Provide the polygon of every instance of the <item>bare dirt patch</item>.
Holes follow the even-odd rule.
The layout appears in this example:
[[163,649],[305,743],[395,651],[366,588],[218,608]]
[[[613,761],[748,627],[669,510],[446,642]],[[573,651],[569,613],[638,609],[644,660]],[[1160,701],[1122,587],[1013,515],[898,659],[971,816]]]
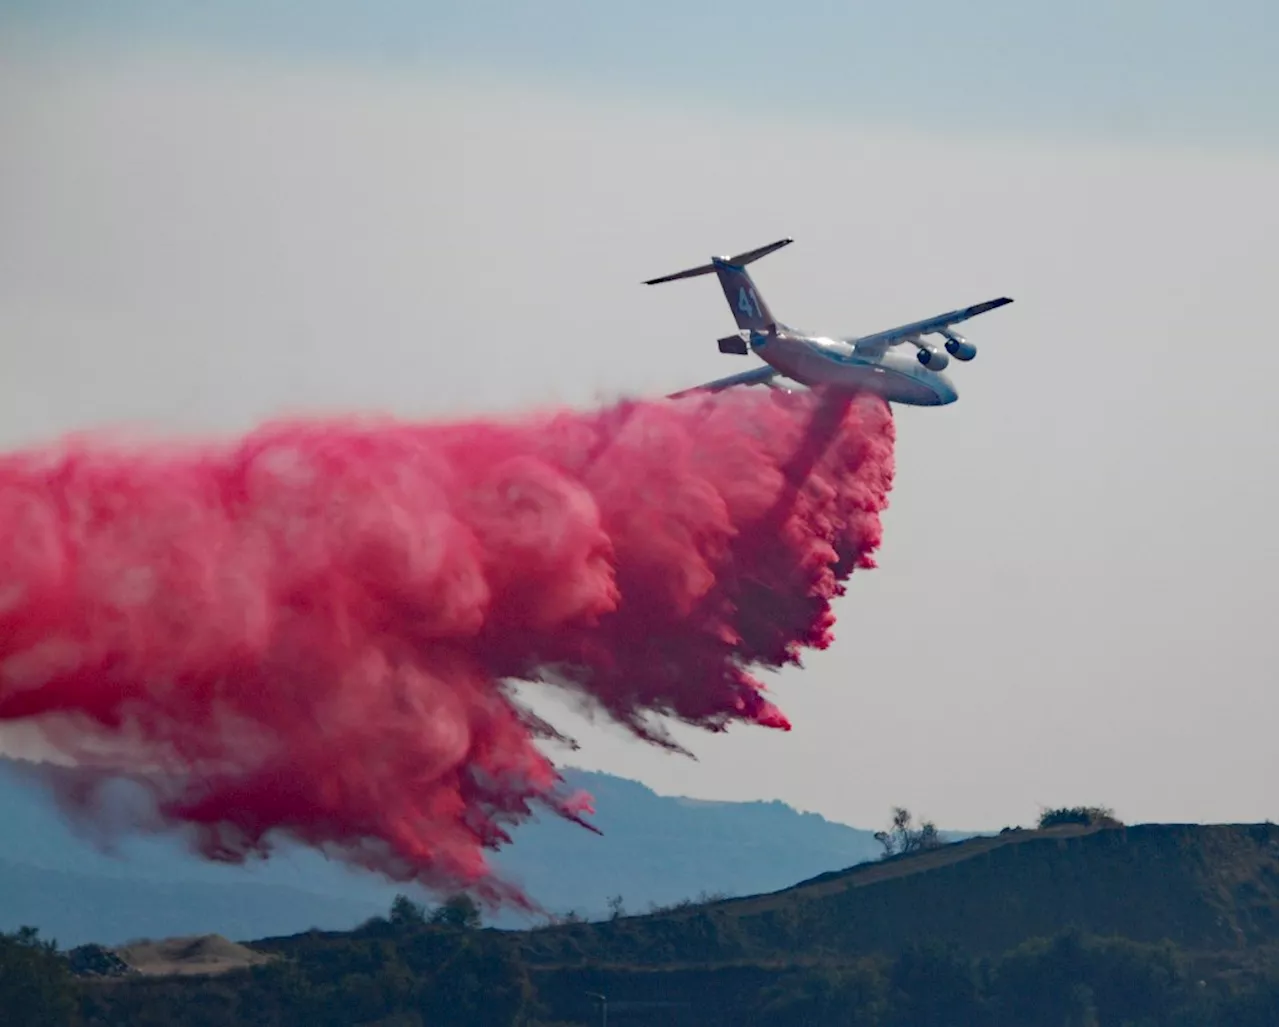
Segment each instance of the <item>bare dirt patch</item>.
[[199,936],[171,938],[158,941],[142,941],[115,948],[116,955],[142,974],[150,976],[209,974],[218,974],[267,962],[273,957],[255,951],[216,934]]

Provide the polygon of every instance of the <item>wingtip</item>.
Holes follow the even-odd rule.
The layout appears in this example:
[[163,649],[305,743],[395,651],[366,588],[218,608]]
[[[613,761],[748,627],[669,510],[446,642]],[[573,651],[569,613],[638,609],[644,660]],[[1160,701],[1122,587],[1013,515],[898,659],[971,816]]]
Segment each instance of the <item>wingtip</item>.
[[978,305],[976,312],[984,313],[1004,306],[1014,302],[1011,297],[999,297]]

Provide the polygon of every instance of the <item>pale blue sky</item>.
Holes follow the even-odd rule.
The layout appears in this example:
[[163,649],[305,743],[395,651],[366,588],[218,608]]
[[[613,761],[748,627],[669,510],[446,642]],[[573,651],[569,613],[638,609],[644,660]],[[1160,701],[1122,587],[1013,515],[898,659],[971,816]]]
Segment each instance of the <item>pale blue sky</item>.
[[0,17],[50,38],[196,45],[234,54],[336,60],[400,68],[462,68],[518,83],[532,79],[590,89],[642,94],[659,103],[692,102],[806,118],[834,116],[964,133],[1070,135],[1275,149],[1277,137],[1277,5],[1266,0],[1084,0],[1080,2],[912,0],[845,2],[746,0],[695,3],[679,0],[617,3],[594,0],[362,0],[218,0],[0,0]]
[[868,332],[1001,294],[1018,301],[971,327],[981,356],[953,374],[961,401],[945,409],[899,411],[898,471],[879,568],[852,581],[832,648],[775,680],[794,732],[676,733],[700,761],[677,759],[544,703],[538,708],[583,742],[577,763],[642,779],[660,791],[729,799],[778,798],[850,823],[876,826],[895,802],[950,826],[979,829],[1033,820],[1039,804],[1110,803],[1129,821],[1274,819],[1277,812],[1277,319],[1276,6],[1258,3],[843,4],[839,15],[800,5],[739,5],[503,4],[46,2],[0,3],[0,447],[123,420],[165,430],[236,429],[292,410],[385,410],[409,416],[456,416],[668,391],[739,369],[713,342],[733,326],[717,289],[694,282],[645,291],[641,279],[792,234],[797,244],[761,264],[756,280],[780,317],[824,331]]

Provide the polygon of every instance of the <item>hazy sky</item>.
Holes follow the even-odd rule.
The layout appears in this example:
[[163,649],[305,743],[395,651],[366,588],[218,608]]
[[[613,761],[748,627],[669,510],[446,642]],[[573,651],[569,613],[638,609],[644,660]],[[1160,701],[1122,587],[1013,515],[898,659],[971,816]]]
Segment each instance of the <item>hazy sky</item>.
[[677,730],[700,761],[663,754],[539,699],[539,708],[585,744],[573,763],[640,778],[660,791],[714,798],[776,798],[858,825],[878,825],[894,803],[962,829],[1031,822],[1041,805],[1106,802],[1128,821],[1274,819],[1277,811],[1277,142],[1276,5],[1174,3],[841,5],[704,4],[474,3],[333,3],[0,3],[0,445],[15,446],[73,429],[125,422],[165,429],[237,429],[282,412],[370,410],[433,418],[658,393],[746,367],[713,345],[733,325],[718,289],[704,280],[645,290],[639,280],[791,234],[796,245],[758,265],[757,282],[781,318],[823,331],[867,332],[1002,294],[1018,302],[970,325],[981,356],[953,373],[962,400],[942,410],[899,409],[898,475],[878,570],[854,576],[832,649],[776,679],[776,697],[795,725],[790,735],[740,727],[721,737]]

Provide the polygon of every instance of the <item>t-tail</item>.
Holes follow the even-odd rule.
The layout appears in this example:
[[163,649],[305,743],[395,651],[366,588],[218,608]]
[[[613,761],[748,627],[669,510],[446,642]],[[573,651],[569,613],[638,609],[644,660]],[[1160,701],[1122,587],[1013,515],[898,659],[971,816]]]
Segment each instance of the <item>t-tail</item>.
[[730,257],[712,257],[710,263],[646,281],[644,284],[651,285],[713,273],[719,278],[724,294],[740,330],[770,332],[778,323],[745,268],[749,264],[791,243],[791,237]]

